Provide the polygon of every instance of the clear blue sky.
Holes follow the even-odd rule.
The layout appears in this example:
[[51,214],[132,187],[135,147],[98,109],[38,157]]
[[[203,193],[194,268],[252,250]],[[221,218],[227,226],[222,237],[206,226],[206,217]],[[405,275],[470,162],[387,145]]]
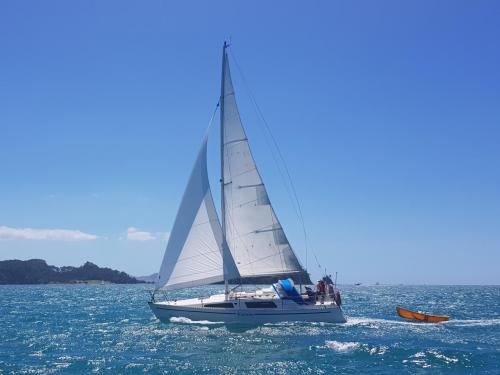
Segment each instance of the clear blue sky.
[[[312,1],[308,2],[162,1],[7,1],[0,2],[0,259],[43,258],[55,265],[78,265],[87,260],[140,275],[157,272],[164,251],[166,234],[170,229],[200,141],[219,95],[221,47],[224,38],[232,38],[235,56],[281,148],[295,182],[312,245],[322,265],[339,272],[340,282],[425,283],[500,283],[500,3],[496,1]],[[305,261],[301,230],[263,137],[262,128],[238,71],[233,65],[233,74],[242,116],[255,155],[276,210],[297,253]],[[214,155],[211,172],[218,174]]]

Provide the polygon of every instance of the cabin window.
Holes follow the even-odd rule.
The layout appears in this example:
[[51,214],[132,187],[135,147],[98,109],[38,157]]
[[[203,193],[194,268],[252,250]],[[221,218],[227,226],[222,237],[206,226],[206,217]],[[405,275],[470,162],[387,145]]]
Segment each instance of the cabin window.
[[277,307],[275,303],[271,301],[264,301],[260,302],[246,302],[247,309],[248,308],[275,308]]
[[234,307],[232,303],[208,303],[210,304],[205,304],[204,307],[222,308],[232,308]]

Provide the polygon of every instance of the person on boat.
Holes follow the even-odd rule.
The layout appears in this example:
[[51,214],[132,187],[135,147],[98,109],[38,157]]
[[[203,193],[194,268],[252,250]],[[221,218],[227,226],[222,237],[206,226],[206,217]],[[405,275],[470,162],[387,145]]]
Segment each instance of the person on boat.
[[321,299],[321,303],[323,303],[325,298],[325,284],[323,280],[318,280],[317,287],[317,297],[319,296]]
[[326,275],[323,277],[323,281],[324,281],[326,285],[332,284],[333,286],[333,281],[331,277],[331,275]]
[[318,280],[316,286],[316,292],[317,296],[321,295],[321,292],[323,288],[322,280]]
[[335,296],[334,297],[335,292],[334,285],[332,283],[328,283],[326,287],[327,291],[329,297],[333,299]]
[[322,279],[322,280],[325,290],[324,295],[329,297],[332,300],[334,300],[334,294],[335,290],[333,281],[331,277],[331,275],[325,275]]
[[310,302],[315,302],[316,300],[316,293],[308,286],[306,286],[305,289],[307,297]]
[[341,291],[337,290],[334,295],[334,300],[336,304],[340,307],[342,303],[341,298],[340,292]]

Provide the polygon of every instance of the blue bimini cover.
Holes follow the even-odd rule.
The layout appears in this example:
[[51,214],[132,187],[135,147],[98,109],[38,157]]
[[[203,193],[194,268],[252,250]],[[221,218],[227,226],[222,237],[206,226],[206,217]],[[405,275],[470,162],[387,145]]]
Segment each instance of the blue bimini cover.
[[286,279],[282,280],[279,280],[278,283],[281,288],[280,288],[284,296],[279,295],[282,298],[287,298],[291,299],[297,303],[300,304],[305,304],[304,300],[303,299],[294,286],[293,281],[290,279]]

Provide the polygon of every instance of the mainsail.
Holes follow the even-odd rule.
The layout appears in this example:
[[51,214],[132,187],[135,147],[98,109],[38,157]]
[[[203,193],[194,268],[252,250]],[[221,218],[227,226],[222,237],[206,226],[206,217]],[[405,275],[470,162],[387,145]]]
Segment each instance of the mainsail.
[[170,235],[155,288],[174,289],[184,287],[203,285],[238,278],[239,274],[227,246],[222,247],[222,232],[213,201],[208,179],[207,168],[207,137],[205,137],[190,177]]
[[272,206],[262,179],[258,171],[250,149],[247,137],[240,118],[231,78],[229,65],[225,44],[223,58],[221,98],[221,141],[222,152],[223,220],[226,240],[240,274],[242,278],[250,278],[258,276],[276,276],[294,273],[301,273],[306,275],[302,279],[309,279],[293,251]]

